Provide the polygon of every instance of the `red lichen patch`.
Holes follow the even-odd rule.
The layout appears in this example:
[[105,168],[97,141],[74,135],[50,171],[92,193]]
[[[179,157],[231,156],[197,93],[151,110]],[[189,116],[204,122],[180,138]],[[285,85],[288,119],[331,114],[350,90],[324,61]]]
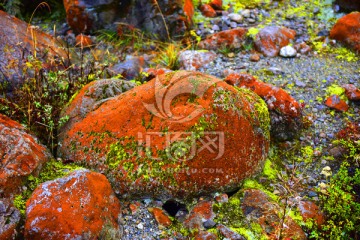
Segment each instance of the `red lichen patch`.
[[223,4],[222,0],[212,0],[209,4],[213,9],[218,10],[223,10],[222,6]]
[[91,40],[90,36],[82,35],[84,34],[79,34],[78,36],[77,34],[75,41],[76,39],[76,46],[83,48],[87,48],[92,46],[93,44],[92,40]]
[[344,112],[348,111],[349,107],[348,104],[337,95],[333,95],[329,97],[328,97],[325,102],[325,105],[329,107],[330,108],[334,109],[338,111]]
[[360,12],[355,12],[347,15],[339,19],[332,29],[330,33],[330,38],[335,39],[344,43],[353,49],[358,52],[360,52]]
[[172,222],[168,215],[162,209],[158,208],[149,208],[148,210],[152,213],[155,219],[158,223],[160,226],[165,227],[169,227],[172,223]]
[[301,108],[298,102],[292,97],[284,90],[272,85],[258,80],[254,77],[248,74],[244,73],[239,74],[235,73],[229,75],[225,78],[225,82],[231,85],[239,87],[245,87],[253,91],[266,101],[269,110],[275,110],[290,118],[292,118],[301,116]]
[[80,238],[83,236],[89,236],[89,239],[96,239],[100,236],[101,232],[112,229],[119,230],[118,218],[121,210],[119,201],[114,194],[109,183],[104,175],[86,170],[79,170],[73,172],[66,177],[43,183],[36,188],[31,197],[27,202],[25,229],[25,239],[71,239]]
[[259,97],[250,91],[242,89],[237,89],[214,77],[196,72],[178,71],[162,75],[144,84],[106,101],[84,117],[61,132],[59,154],[76,162],[83,162],[92,167],[106,171],[117,191],[125,196],[144,195],[151,195],[166,199],[171,196],[183,197],[221,191],[226,191],[236,188],[244,178],[252,176],[266,157],[269,144],[269,120],[267,111],[259,111],[265,107]]
[[91,28],[93,24],[92,20],[91,19],[86,10],[86,7],[82,0],[65,0],[63,1],[66,14],[66,18],[69,25],[76,33],[81,33],[88,32]]
[[172,70],[165,68],[146,68],[142,71],[145,72],[149,75],[146,77],[146,81],[148,81],[156,77],[157,76],[167,73],[172,72]]
[[185,221],[184,220],[184,225],[189,229],[199,229],[197,230],[203,229],[202,223],[205,221],[214,219],[215,215],[212,209],[213,202],[209,201],[201,201],[194,207],[189,215]]
[[195,240],[216,240],[219,238],[214,234],[209,232],[203,231],[199,231],[194,237]]
[[94,81],[88,84],[80,90],[80,91],[75,97],[65,111],[62,112],[61,117],[67,116],[69,119],[66,123],[62,128],[61,131],[67,130],[71,127],[73,123],[78,121],[84,118],[88,113],[92,111],[108,99],[116,96],[134,87],[136,84],[131,82],[115,79],[104,79],[102,80]]
[[202,4],[199,8],[199,9],[201,12],[203,16],[211,18],[216,17],[217,15],[216,11],[208,4]]
[[316,204],[310,201],[301,201],[299,204],[298,208],[302,217],[305,222],[309,219],[314,219],[317,225],[320,227],[325,221],[324,215]]
[[141,205],[140,202],[133,202],[135,203],[130,203],[129,207],[131,211],[132,214],[135,214],[137,212]]
[[360,123],[356,122],[349,122],[345,128],[341,130],[337,133],[337,138],[340,139],[344,139],[354,141],[352,142],[360,140]]
[[211,50],[215,50],[223,48],[240,48],[243,44],[245,40],[247,31],[247,29],[243,28],[238,28],[234,29],[223,31],[213,34],[209,36],[204,40],[199,43],[199,47],[205,49]]
[[195,11],[194,6],[192,0],[186,0],[184,1],[183,10],[184,11],[186,18],[186,22],[189,27],[192,23],[192,19],[194,14],[194,9]]
[[342,86],[345,90],[345,93],[347,97],[350,101],[360,101],[360,91],[355,85],[351,84],[345,84]]
[[215,201],[219,203],[224,203],[228,202],[228,195],[225,193],[218,195],[215,197]]
[[44,163],[50,159],[50,154],[44,146],[37,143],[36,139],[27,133],[21,125],[5,116],[0,115],[0,192],[0,196],[4,197],[8,197],[13,194],[19,193],[21,190],[22,183],[25,178],[30,175],[37,175]]
[[286,46],[291,42],[289,41],[295,38],[296,32],[293,30],[283,27],[272,26],[268,26],[262,29],[261,29],[259,33],[255,36],[255,49],[260,52],[269,57],[274,57],[278,55],[282,47]]
[[0,198],[0,239],[5,240],[12,239],[16,239],[17,233],[17,228],[19,223],[21,219],[20,212],[14,207],[13,206],[13,201],[10,199]]
[[271,202],[270,198],[263,192],[259,190],[255,189],[249,189],[244,191],[244,198],[242,202],[242,210],[246,217],[256,220],[262,228],[264,233],[271,239],[276,239],[280,231],[282,235],[283,239],[307,239],[305,234],[301,228],[291,217],[287,216],[282,224],[279,214],[283,211],[275,202]]

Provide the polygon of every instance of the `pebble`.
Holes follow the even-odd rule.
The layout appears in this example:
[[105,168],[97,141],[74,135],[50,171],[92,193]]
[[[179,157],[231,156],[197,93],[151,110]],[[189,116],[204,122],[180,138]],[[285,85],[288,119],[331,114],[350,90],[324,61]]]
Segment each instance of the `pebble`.
[[139,223],[137,226],[137,228],[142,229],[140,230],[144,229],[144,227],[142,223]]
[[241,23],[243,20],[243,16],[239,15],[241,14],[232,13],[228,15],[229,19],[237,23]]
[[291,46],[286,46],[282,48],[281,48],[280,52],[280,56],[287,58],[291,58],[296,56],[297,53],[295,49]]
[[221,28],[217,25],[213,25],[212,30],[215,31],[219,31],[220,29]]
[[241,14],[244,18],[249,18],[251,13],[252,12],[248,9],[246,9],[242,11]]

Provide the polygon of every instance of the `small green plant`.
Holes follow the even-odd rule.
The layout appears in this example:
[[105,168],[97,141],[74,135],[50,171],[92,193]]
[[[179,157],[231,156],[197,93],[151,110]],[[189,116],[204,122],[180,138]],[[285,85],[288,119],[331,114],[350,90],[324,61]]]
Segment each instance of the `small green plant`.
[[180,47],[178,44],[174,43],[169,43],[171,44],[168,44],[161,50],[157,59],[156,58],[156,62],[169,68],[169,69],[176,70],[179,68],[179,57]]
[[338,172],[330,181],[324,194],[320,195],[320,199],[322,204],[322,208],[325,212],[328,220],[322,225],[320,229],[316,229],[312,231],[311,236],[312,238],[321,239],[355,239],[355,236],[359,236],[360,226],[360,213],[359,190],[355,191],[355,187],[359,188],[360,184],[360,170],[358,167],[354,172],[350,174],[349,171],[350,164],[344,160]]

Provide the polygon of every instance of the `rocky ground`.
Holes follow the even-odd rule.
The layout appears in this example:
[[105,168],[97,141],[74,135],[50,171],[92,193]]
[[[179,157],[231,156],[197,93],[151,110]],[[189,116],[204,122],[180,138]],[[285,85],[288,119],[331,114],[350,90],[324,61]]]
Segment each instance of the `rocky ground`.
[[[73,67],[63,69],[54,55],[67,56],[66,49],[53,47],[48,54],[36,54],[39,61],[51,64],[40,67],[30,56],[23,66],[19,60],[12,60],[6,46],[1,56],[6,67],[1,70],[5,80],[25,72],[35,79],[48,71],[58,72],[46,79],[51,80],[69,74],[78,79],[81,87],[92,80],[96,81],[76,93],[66,106],[53,106],[66,124],[56,123],[58,145],[48,139],[55,130],[48,131],[52,123],[44,114],[30,122],[32,108],[21,108],[14,89],[0,88],[0,156],[2,160],[0,202],[0,239],[40,239],[46,237],[61,238],[69,233],[70,238],[90,239],[94,235],[102,239],[359,239],[360,221],[353,213],[359,213],[360,187],[359,177],[360,95],[360,74],[358,37],[360,33],[360,16],[354,16],[356,24],[346,37],[339,36],[333,28],[336,21],[351,11],[345,1],[319,1],[307,2],[291,0],[281,2],[249,3],[228,5],[228,1],[211,1],[195,10],[192,30],[184,41],[171,44],[149,40],[131,27],[117,28],[117,36],[110,31],[101,30],[106,24],[103,19],[94,25],[99,31],[84,35],[74,34],[84,26],[74,27],[69,11],[71,4],[66,5],[68,23],[57,22],[58,30],[43,24],[43,20],[33,20],[46,32],[58,35],[71,49]],[[249,128],[242,128],[245,139],[235,130],[238,119],[231,113],[218,116],[234,124],[234,128],[226,128],[229,135],[235,135],[229,148],[257,149],[248,154],[237,153],[238,161],[248,158],[254,167],[246,170],[236,170],[241,181],[229,169],[226,178],[232,178],[230,182],[213,180],[214,176],[202,174],[203,180],[188,176],[191,182],[178,188],[168,182],[181,180],[165,175],[167,182],[159,176],[143,173],[142,161],[138,169],[124,160],[123,155],[129,145],[110,145],[113,140],[117,141],[141,127],[164,132],[163,121],[146,115],[136,98],[151,100],[152,88],[145,83],[161,73],[179,69],[195,71],[214,76],[222,80],[219,86],[234,91],[230,85],[251,89],[265,100],[271,116],[271,142],[266,137],[261,110],[254,107],[251,125],[263,130],[255,140]],[[352,186],[350,195],[332,190],[337,188],[336,181]],[[242,101],[258,106],[254,96],[244,90]],[[33,55],[27,46],[16,45],[13,52]],[[115,161],[103,154],[104,142],[110,146]],[[47,134],[32,125],[42,117]],[[335,177],[343,163],[349,176]],[[212,119],[207,119],[208,124],[200,122],[193,125],[211,129]],[[205,109],[208,102],[217,100],[202,97],[200,102]],[[10,146],[20,146],[26,157],[16,158],[21,154]],[[47,209],[59,217],[52,225]],[[26,29],[26,24],[16,22],[18,31]],[[258,162],[252,160],[254,155],[259,160],[264,167],[256,168]],[[189,10],[184,7],[180,12],[190,16]],[[146,177],[152,178],[154,183],[146,185]],[[36,94],[29,94],[31,101],[37,101]],[[75,214],[82,215],[84,220],[79,223]],[[25,128],[3,115],[25,124]],[[57,180],[37,186],[45,180],[52,180],[61,177]],[[81,168],[87,168],[105,175],[99,175]],[[54,81],[58,89],[65,83]],[[42,107],[39,115],[45,112],[50,107]],[[120,161],[126,167],[114,168]],[[65,185],[70,189],[70,194],[63,190]],[[28,135],[29,129],[34,132],[35,137]],[[121,132],[115,138],[110,132]],[[220,163],[232,167],[230,161]],[[233,156],[229,149],[224,156]],[[217,80],[209,78],[214,87]],[[40,98],[48,98],[45,91]],[[118,123],[126,123],[114,130]],[[72,220],[66,220],[67,216],[74,216]],[[346,218],[352,223],[343,224]],[[8,31],[3,36],[13,36]],[[340,25],[340,32],[347,33]],[[39,39],[38,48],[44,43]],[[169,121],[166,126],[175,127]],[[158,34],[167,34],[159,29]],[[10,67],[19,62],[19,67]],[[103,121],[110,122],[100,127]],[[187,130],[178,126],[174,129]],[[78,85],[74,82],[67,87]],[[319,228],[314,223],[324,226]]]

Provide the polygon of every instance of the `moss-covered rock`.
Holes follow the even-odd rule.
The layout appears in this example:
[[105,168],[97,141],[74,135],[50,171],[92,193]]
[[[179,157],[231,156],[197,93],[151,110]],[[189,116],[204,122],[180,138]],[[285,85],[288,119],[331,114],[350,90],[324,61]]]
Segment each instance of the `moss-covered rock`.
[[84,161],[86,165],[99,171],[104,171],[113,184],[116,191],[124,196],[145,196],[149,195],[163,198],[172,197],[187,197],[219,191],[232,190],[239,186],[242,180],[258,171],[267,155],[269,143],[269,116],[264,102],[253,92],[243,89],[237,89],[214,77],[196,72],[179,71],[163,75],[143,85],[137,87],[106,102],[61,133],[61,144],[59,154],[76,162]]

